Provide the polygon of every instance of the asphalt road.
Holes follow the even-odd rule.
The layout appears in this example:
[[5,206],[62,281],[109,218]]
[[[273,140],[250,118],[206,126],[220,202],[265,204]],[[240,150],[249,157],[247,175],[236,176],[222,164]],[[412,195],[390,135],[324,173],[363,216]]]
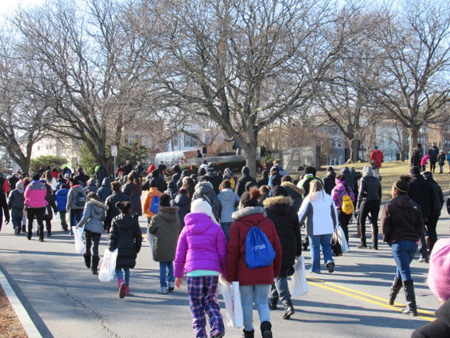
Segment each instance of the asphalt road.
[[[159,265],[150,259],[150,247],[145,243],[138,257],[136,268],[131,273],[130,297],[119,299],[116,282],[101,283],[84,265],[83,256],[75,253],[73,238],[60,230],[59,221],[55,219],[53,236],[40,244],[35,235],[29,242],[24,234],[15,237],[11,225],[4,226],[0,236],[0,267],[27,310],[43,337],[71,338],[96,337],[178,337],[182,338],[193,337],[186,285],[170,294],[159,296]],[[399,294],[397,307],[387,305],[387,296],[395,271],[395,264],[388,246],[380,241],[379,250],[357,249],[358,240],[355,236],[355,223],[350,224],[351,252],[336,259],[336,271],[332,274],[325,272],[308,276],[310,292],[294,301],[296,312],[290,320],[282,320],[282,308],[271,313],[274,337],[359,337],[409,337],[413,330],[433,320],[433,315],[439,304],[426,285],[428,264],[413,261],[412,268],[420,317],[407,316],[400,313],[405,300],[403,294]],[[439,237],[450,237],[450,218],[444,209],[438,227]],[[227,328],[226,337],[241,337],[241,329]],[[103,236],[100,250],[102,255],[106,247],[107,237]],[[304,253],[307,269],[309,266],[309,252]],[[141,224],[144,233],[146,222],[142,217]],[[259,322],[255,311],[255,324]],[[259,331],[254,337],[260,337]],[[220,297],[223,310],[224,303]]]

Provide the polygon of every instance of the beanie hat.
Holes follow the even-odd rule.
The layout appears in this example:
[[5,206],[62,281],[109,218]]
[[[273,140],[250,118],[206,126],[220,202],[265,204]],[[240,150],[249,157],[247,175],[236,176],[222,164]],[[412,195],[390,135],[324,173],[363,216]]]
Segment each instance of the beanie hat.
[[224,171],[226,174],[231,175],[232,175],[232,172],[230,168],[226,168]]
[[281,196],[288,197],[289,195],[288,191],[282,186],[276,185],[278,186],[273,187],[271,191],[272,191],[272,196],[276,197],[277,196]]
[[201,212],[207,214],[211,219],[214,223],[218,224],[218,223],[212,211],[211,205],[206,201],[200,198],[193,201],[192,200],[191,207],[191,212]]
[[434,246],[431,254],[430,261],[428,279],[428,285],[431,290],[435,296],[442,300],[446,300],[450,299],[450,238],[442,239],[437,241]]

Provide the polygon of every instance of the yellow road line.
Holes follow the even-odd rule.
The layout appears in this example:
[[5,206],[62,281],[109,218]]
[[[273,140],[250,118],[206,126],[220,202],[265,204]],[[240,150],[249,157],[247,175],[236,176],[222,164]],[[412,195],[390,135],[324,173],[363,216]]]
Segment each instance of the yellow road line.
[[[322,280],[307,276],[308,283],[313,285],[324,289],[342,294],[347,296],[361,300],[392,310],[399,312],[403,310],[393,306],[386,304],[386,299],[355,290]],[[434,321],[435,318],[419,315],[418,317],[428,321]],[[423,310],[418,310],[419,313],[434,315],[429,311]],[[403,304],[395,303],[398,305],[402,305]],[[382,302],[376,300],[378,300],[384,301]]]

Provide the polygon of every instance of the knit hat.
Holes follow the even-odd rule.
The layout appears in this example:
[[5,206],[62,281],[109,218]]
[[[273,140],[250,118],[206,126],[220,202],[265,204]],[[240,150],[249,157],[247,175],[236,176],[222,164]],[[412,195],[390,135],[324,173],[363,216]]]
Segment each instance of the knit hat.
[[430,259],[429,271],[428,278],[428,285],[431,290],[435,296],[442,300],[446,300],[450,299],[450,238],[445,239],[441,239],[436,242],[433,248]]
[[218,223],[212,211],[211,205],[206,201],[200,198],[193,201],[192,200],[191,207],[191,212],[201,212],[206,214],[210,217],[212,221],[218,224]]

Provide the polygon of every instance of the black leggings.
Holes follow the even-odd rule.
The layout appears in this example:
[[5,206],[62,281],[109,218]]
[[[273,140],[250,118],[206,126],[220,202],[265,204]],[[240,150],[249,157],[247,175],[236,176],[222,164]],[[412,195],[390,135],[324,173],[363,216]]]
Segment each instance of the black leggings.
[[99,243],[101,238],[101,234],[90,232],[92,231],[86,230],[85,231],[86,247],[86,251],[87,255],[91,255],[91,245],[92,247],[92,255],[93,257],[97,257],[99,256],[99,252],[98,247],[99,249]]

